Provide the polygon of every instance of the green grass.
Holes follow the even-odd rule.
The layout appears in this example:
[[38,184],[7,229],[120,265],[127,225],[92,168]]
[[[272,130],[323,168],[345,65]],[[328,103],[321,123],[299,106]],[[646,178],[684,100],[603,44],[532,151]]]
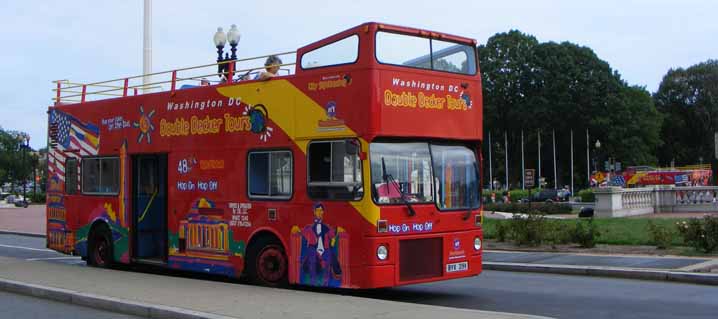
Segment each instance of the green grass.
[[[667,219],[657,218],[653,219],[645,218],[600,218],[593,221],[598,227],[600,235],[595,243],[600,244],[623,245],[654,245],[648,227],[649,220],[657,225],[668,227],[671,231],[675,232],[672,243],[674,245],[682,245],[682,239],[677,233],[675,225],[676,222],[686,220],[684,219]],[[484,236],[488,238],[495,238],[495,231],[497,220],[493,219],[484,219]],[[575,219],[559,220],[560,223],[577,223]]]

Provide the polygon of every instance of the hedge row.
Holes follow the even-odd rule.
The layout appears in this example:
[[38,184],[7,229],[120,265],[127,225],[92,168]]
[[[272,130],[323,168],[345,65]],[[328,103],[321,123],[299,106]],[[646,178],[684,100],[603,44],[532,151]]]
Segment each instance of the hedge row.
[[555,203],[503,203],[490,203],[484,205],[483,210],[486,211],[495,211],[519,214],[525,214],[538,213],[551,215],[552,214],[568,214],[572,213],[572,208],[569,204]]

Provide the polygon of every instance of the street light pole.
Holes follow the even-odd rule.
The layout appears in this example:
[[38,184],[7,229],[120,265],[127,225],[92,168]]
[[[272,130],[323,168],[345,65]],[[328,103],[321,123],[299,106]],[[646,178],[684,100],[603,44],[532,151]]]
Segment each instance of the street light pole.
[[[237,59],[236,52],[238,43],[240,39],[240,34],[236,25],[232,24],[228,32],[226,34],[221,27],[218,27],[213,39],[214,44],[217,49],[218,58],[217,58],[219,78],[231,82],[231,79],[227,79],[228,73],[230,68],[229,63],[223,63],[221,62],[233,61]],[[231,55],[229,53],[225,53],[223,58],[224,46],[229,42]],[[233,62],[232,69],[236,70],[235,62]]]
[[25,169],[29,168],[26,162],[26,157],[25,153],[29,148],[29,144],[30,136],[25,133],[21,133],[18,137],[20,144],[20,149],[22,156],[20,171],[22,175],[22,180],[23,186],[22,184],[23,194],[23,201],[27,202],[26,183],[27,185],[27,173]]

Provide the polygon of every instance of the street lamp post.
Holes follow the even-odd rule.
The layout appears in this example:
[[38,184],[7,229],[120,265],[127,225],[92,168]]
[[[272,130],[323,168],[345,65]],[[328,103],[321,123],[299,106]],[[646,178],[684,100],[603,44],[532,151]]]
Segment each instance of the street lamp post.
[[[227,81],[227,74],[229,70],[229,63],[223,63],[221,62],[233,61],[237,59],[236,52],[238,43],[241,36],[236,25],[232,24],[228,32],[225,34],[222,27],[218,27],[216,32],[213,38],[214,44],[217,49],[217,53],[218,73],[220,78]],[[224,53],[224,48],[226,43],[229,43],[231,55],[228,53]],[[236,69],[236,62],[232,62],[233,69]]]
[[22,180],[23,186],[22,184],[23,194],[23,201],[27,202],[26,186],[27,182],[27,172],[24,170],[28,167],[26,163],[26,156],[25,154],[29,147],[30,136],[25,133],[20,133],[18,136],[18,140],[20,143],[20,150],[22,158],[21,163],[20,171],[22,175]]
[[[36,198],[37,196],[37,185],[38,181],[37,166],[37,162],[33,160],[32,162],[33,170],[33,197]],[[36,158],[40,159],[39,158],[39,152],[35,153]]]

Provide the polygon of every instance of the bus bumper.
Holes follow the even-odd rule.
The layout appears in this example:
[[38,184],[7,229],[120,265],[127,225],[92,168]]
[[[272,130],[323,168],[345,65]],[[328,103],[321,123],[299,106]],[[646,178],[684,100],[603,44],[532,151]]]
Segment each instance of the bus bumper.
[[[368,237],[370,256],[368,265],[353,268],[352,273],[360,276],[354,276],[354,285],[360,288],[379,288],[447,280],[475,276],[481,273],[483,247],[477,250],[474,246],[474,239],[478,237],[483,241],[481,229],[471,231],[418,235],[411,235],[391,237]],[[390,250],[387,259],[381,262],[376,255],[376,250],[381,244]]]

